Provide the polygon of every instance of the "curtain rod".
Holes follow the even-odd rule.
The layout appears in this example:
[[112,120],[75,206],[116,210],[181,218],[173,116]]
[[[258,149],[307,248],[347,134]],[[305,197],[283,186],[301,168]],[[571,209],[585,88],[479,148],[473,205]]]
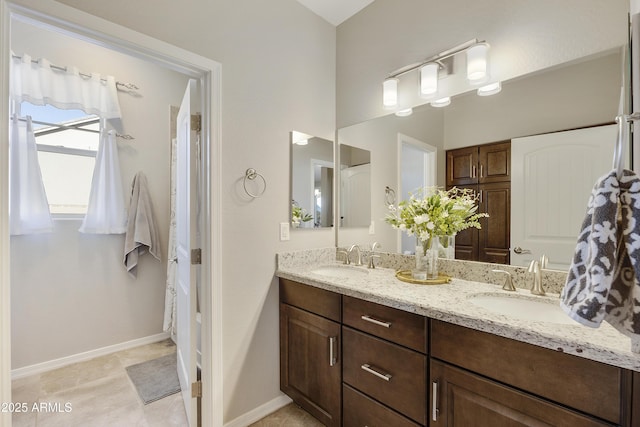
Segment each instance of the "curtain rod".
[[[54,127],[57,128],[53,130],[35,131],[33,133],[38,133],[42,135],[58,132],[64,130],[76,130],[94,133],[100,133],[100,131],[91,129],[86,129],[79,127],[98,123],[100,119],[95,119],[83,122],[72,125],[64,125],[58,124],[35,120],[32,120],[32,123]],[[128,134],[120,134],[116,133],[116,138],[121,138],[127,140],[134,140],[135,138]],[[17,118],[21,121],[26,121],[26,118]]]
[[[132,83],[124,83],[116,80],[116,86],[118,90],[125,91],[134,91],[139,89],[139,87]],[[55,64],[49,64],[52,69],[55,69],[60,71],[67,72],[67,67],[63,66],[53,65]],[[79,72],[79,76],[80,75],[87,78],[91,78],[91,75],[83,72]],[[14,54],[12,54],[12,58],[18,59],[22,59],[22,56]],[[35,64],[38,64],[40,61],[33,59],[30,61]],[[100,81],[106,82],[105,78]]]

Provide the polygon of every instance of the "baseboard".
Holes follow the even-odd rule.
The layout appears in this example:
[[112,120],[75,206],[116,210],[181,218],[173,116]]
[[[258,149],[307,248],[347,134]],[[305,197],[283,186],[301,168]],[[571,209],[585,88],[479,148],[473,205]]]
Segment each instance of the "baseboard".
[[283,407],[292,402],[292,400],[284,394],[246,413],[224,425],[224,427],[245,427],[261,419]]
[[37,364],[15,369],[11,371],[11,376],[12,380],[46,372],[55,369],[63,367],[71,364],[85,361],[116,352],[136,347],[161,341],[171,337],[169,334],[164,332],[159,334],[149,336],[117,344],[92,350]]

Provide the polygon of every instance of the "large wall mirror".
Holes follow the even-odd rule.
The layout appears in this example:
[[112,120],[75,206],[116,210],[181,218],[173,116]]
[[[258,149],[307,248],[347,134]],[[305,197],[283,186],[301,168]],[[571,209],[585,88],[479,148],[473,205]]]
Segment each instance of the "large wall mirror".
[[334,175],[334,145],[331,141],[293,130],[290,134],[291,158],[291,224],[294,229],[313,229],[333,227],[333,197]]
[[[401,188],[408,171],[402,159],[404,139],[430,148],[435,160],[430,167],[437,186],[445,186],[445,150],[573,129],[589,127],[613,122],[618,112],[625,65],[626,45],[504,82],[502,92],[491,97],[479,97],[473,92],[454,97],[450,106],[438,109],[425,104],[413,109],[413,114],[407,117],[391,115],[381,117],[338,130],[338,142],[365,149],[371,152],[371,216],[375,230],[338,230],[337,246],[347,246],[355,243],[366,245],[376,241],[381,243],[384,250],[390,252],[404,252],[401,234],[383,221],[387,211],[384,195],[386,186],[395,189],[399,201],[406,197],[409,188]],[[593,182],[588,182],[578,190],[585,209]],[[604,143],[610,146],[613,155],[614,138]],[[418,182],[427,182],[422,175],[412,179]],[[573,253],[567,253],[567,261],[571,259]],[[553,206],[546,206],[546,209],[560,209]]]

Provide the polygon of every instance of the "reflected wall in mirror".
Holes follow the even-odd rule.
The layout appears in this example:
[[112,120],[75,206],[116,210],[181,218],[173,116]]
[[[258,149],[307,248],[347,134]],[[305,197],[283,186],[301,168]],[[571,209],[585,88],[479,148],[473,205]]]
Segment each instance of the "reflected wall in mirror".
[[340,226],[349,228],[362,227],[368,227],[371,220],[371,151],[344,144],[340,144],[340,205]]
[[333,197],[334,161],[333,142],[331,141],[296,131],[291,131],[291,151],[291,223],[293,228],[303,228],[307,229],[333,227]]
[[[372,219],[375,223],[375,234],[338,231],[338,245],[343,246],[356,243],[366,245],[378,240],[386,251],[402,251],[401,234],[383,221],[387,210],[382,202],[376,204],[378,188],[382,199],[383,188],[387,185],[397,189],[400,195],[404,194],[400,179],[398,142],[403,134],[437,148],[437,185],[445,187],[445,150],[598,125],[613,122],[618,112],[622,83],[624,46],[585,58],[505,82],[501,93],[490,97],[479,97],[472,93],[455,97],[449,107],[437,109],[427,105],[416,107],[410,117],[385,116],[338,130],[338,143],[346,142],[370,150],[372,154],[372,186],[373,190]],[[611,157],[615,140],[601,142],[611,147]],[[588,191],[581,196],[586,210]],[[541,253],[534,253],[532,257],[539,257]],[[572,252],[566,255],[569,262]],[[536,197],[531,193],[524,197]],[[577,237],[579,223],[575,231]]]

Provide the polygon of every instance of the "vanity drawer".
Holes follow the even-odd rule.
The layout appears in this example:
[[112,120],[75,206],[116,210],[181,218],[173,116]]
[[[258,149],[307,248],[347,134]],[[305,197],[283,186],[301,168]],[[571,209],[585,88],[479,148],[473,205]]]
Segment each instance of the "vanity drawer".
[[343,323],[349,326],[424,353],[427,353],[427,317],[355,298],[343,296]]
[[426,356],[422,354],[344,326],[342,330],[343,338],[343,382],[368,395],[423,425],[425,424],[426,410]]
[[345,384],[343,387],[343,427],[386,427],[390,426],[397,427],[419,427],[419,425],[394,411]]
[[286,279],[280,277],[280,301],[338,322],[341,322],[341,295],[336,293],[296,282]]
[[624,425],[628,417],[628,407],[630,402],[624,397],[630,395],[631,379],[628,371],[620,368],[522,342],[440,321],[431,320],[431,356],[498,381],[614,423]]

